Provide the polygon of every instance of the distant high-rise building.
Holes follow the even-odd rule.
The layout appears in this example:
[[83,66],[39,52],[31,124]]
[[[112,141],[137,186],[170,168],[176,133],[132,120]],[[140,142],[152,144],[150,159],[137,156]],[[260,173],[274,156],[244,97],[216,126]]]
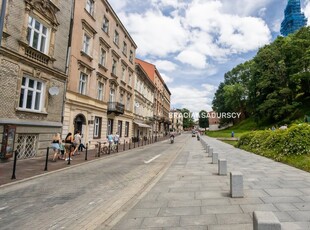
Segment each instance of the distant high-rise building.
[[304,13],[301,12],[300,0],[288,0],[288,3],[286,8],[284,12],[285,16],[284,19],[281,24],[281,29],[280,31],[282,35],[286,36],[289,34],[294,32],[302,27],[306,25],[307,21],[306,17],[305,17]]

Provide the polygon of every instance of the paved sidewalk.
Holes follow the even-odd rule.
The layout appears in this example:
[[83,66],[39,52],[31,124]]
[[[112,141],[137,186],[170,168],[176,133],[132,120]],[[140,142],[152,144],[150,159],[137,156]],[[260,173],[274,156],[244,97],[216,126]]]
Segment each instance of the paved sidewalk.
[[[294,168],[236,148],[212,138],[202,136],[213,149],[219,154],[219,158],[226,158],[228,165],[228,176],[217,176],[218,168],[217,164],[211,164],[211,159],[198,141],[194,138],[189,139],[186,147],[163,176],[150,190],[146,195],[140,197],[136,205],[116,221],[113,230],[129,229],[176,230],[180,229],[197,230],[253,230],[252,211],[272,211],[281,222],[282,230],[310,230],[310,174]],[[230,198],[229,171],[242,171],[244,179],[244,198]]]
[[[88,150],[87,161],[85,161],[85,150],[78,155],[73,156],[73,160],[71,161],[69,166],[67,161],[62,160],[58,160],[55,162],[52,161],[53,155],[53,151],[51,148],[49,151],[49,156],[48,160],[47,171],[44,171],[45,167],[46,156],[29,159],[23,159],[17,160],[16,170],[15,174],[16,178],[12,180],[13,168],[14,159],[12,158],[6,161],[0,161],[0,186],[6,184],[12,183],[26,179],[36,176],[48,173],[54,171],[74,166],[94,160],[98,159],[97,154],[97,149]],[[118,152],[122,152],[131,149],[140,147],[145,145],[152,144],[148,141],[144,142],[140,142],[138,147],[138,143],[125,144],[120,144],[119,147]],[[169,137],[162,137],[158,138],[158,142],[166,139]],[[113,156],[114,152],[109,155],[100,155],[100,157],[104,157]]]

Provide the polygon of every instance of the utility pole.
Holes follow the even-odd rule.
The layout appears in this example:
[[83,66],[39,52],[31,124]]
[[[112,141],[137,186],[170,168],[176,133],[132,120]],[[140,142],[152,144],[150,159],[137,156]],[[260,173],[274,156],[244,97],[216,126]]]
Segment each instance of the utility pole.
[[2,4],[0,18],[0,46],[1,46],[3,31],[4,22],[6,7],[7,0],[2,0]]

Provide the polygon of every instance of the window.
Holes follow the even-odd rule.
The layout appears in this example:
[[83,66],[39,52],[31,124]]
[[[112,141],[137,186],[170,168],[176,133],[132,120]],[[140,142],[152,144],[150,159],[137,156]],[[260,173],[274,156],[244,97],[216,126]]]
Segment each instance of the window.
[[116,76],[117,62],[114,58],[112,61],[112,73]]
[[109,102],[114,102],[115,100],[115,89],[112,89],[111,87],[110,92]]
[[86,74],[81,72],[80,74],[79,87],[79,93],[85,95],[86,93],[87,84],[87,80],[88,76]]
[[122,76],[121,80],[125,81],[125,78],[126,70],[125,66],[122,66]]
[[101,136],[101,130],[102,118],[100,117],[95,117],[94,124],[94,138],[100,138]]
[[122,94],[120,94],[120,103],[123,104],[123,99],[124,101],[123,97],[124,99],[124,95]]
[[35,111],[41,111],[43,102],[43,84],[41,81],[35,80],[25,75],[22,79],[21,91],[20,96],[19,104],[19,108]]
[[48,31],[47,27],[46,27],[38,21],[30,16],[29,15],[28,24],[27,38],[28,42],[29,46],[30,46],[39,51],[43,53],[47,53],[47,45],[48,35]]
[[91,40],[90,36],[89,36],[85,33],[84,32],[83,45],[83,52],[89,55],[90,47],[90,38]]
[[107,133],[109,135],[113,133],[113,119],[108,119],[108,123],[107,128],[108,128]]
[[129,135],[129,122],[125,122],[125,137],[128,137]]
[[103,100],[104,90],[104,84],[103,83],[98,81],[97,97],[97,99],[102,101]]
[[122,51],[124,55],[127,55],[127,46],[126,42],[123,42],[123,51]]
[[132,73],[130,72],[129,71],[128,84],[129,85],[131,86],[132,82]]
[[138,114],[136,113],[138,113],[138,109],[139,103],[135,101],[134,104],[134,113]]
[[100,54],[100,58],[99,63],[103,66],[107,65],[106,64],[106,51],[102,48],[101,47]]
[[91,15],[93,15],[94,9],[94,1],[92,0],[87,0],[86,5],[86,11]]
[[103,21],[102,30],[106,33],[108,34],[109,28],[109,21],[106,16],[104,16]]
[[115,30],[114,34],[114,38],[113,39],[114,42],[118,47],[119,43],[119,33]]
[[132,62],[133,62],[133,52],[134,51],[130,50],[129,61]]
[[129,110],[130,110],[130,102],[131,98],[129,94],[127,97],[126,105],[126,109]]
[[119,120],[118,123],[118,131],[119,137],[122,137],[122,124],[123,122]]

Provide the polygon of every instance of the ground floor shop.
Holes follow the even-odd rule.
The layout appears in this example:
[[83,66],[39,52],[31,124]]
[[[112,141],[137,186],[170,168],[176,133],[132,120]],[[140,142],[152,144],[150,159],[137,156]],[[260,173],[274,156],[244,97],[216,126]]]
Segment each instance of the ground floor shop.
[[11,120],[7,119],[2,121],[0,125],[0,138],[2,141],[0,144],[1,151],[0,156],[3,159],[13,157],[13,152],[16,150],[18,153],[18,158],[20,159],[31,158],[45,155],[48,147],[50,147],[51,142],[52,138],[55,133],[61,133],[62,126],[61,123],[53,122],[26,121]]

